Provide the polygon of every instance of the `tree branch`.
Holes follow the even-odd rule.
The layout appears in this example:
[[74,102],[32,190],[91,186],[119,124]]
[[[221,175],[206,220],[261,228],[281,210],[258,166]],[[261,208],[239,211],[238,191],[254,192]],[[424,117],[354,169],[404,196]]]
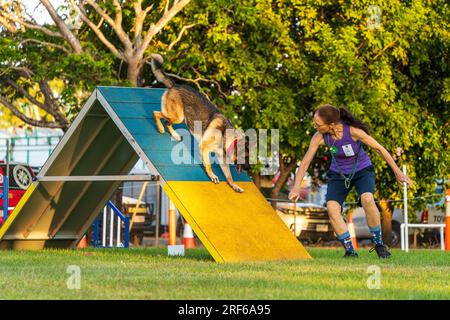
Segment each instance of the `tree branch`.
[[166,3],[164,13],[165,14],[168,12],[169,8],[170,0],[166,0]]
[[[200,91],[207,96],[207,97],[211,102],[211,100],[207,94],[205,93],[200,85],[200,81],[212,83],[216,85],[218,89],[218,90],[226,99],[227,95],[221,90],[221,88],[220,84],[215,80],[212,80],[200,77],[195,79],[191,79],[185,78],[175,74],[169,73],[166,72],[167,75],[176,79],[188,82],[193,83],[197,86],[198,90]],[[147,65],[151,65],[151,61],[150,63],[146,58],[146,63]]]
[[10,79],[9,79],[5,82],[7,83],[24,96],[31,102],[40,108],[48,112],[50,112],[49,108],[35,98],[36,97],[31,96],[27,90],[18,84],[14,81]]
[[29,42],[40,44],[44,46],[53,47],[61,50],[67,53],[68,54],[73,53],[65,47],[61,45],[58,45],[53,43],[42,41],[35,39],[25,39],[18,44],[21,45],[22,45]]
[[63,124],[67,126],[67,128],[70,124],[65,115],[60,109],[58,104],[55,99],[51,88],[46,80],[40,80],[39,82],[39,86],[44,96],[45,100],[45,104],[50,106],[52,110],[52,112],[51,113],[58,122]]
[[398,41],[398,39],[397,39],[393,41],[392,41],[381,50],[372,60],[372,62],[374,61],[380,56],[389,48],[395,45]]
[[[7,27],[9,31],[15,33],[19,31],[24,32],[26,28],[28,28],[41,31],[42,32],[49,36],[63,38],[62,34],[49,29],[36,23],[32,19],[29,21],[25,21],[22,15],[22,12],[26,12],[19,1],[15,1],[11,3],[2,3],[0,6],[0,20],[5,27]],[[15,24],[20,25],[24,30],[19,30]]]
[[147,15],[149,11],[150,12],[151,11],[154,5],[155,4],[153,4],[149,6],[144,10],[144,14]]
[[[227,95],[223,92],[219,83],[215,80],[207,79],[200,77],[198,78],[196,78],[200,81],[208,82],[212,83],[216,85],[219,92],[226,98],[227,98]],[[195,73],[198,76],[200,74],[195,68],[191,67],[191,68]]]
[[39,87],[41,91],[44,96],[45,102],[45,104],[50,106],[52,111],[51,113],[53,114],[53,112],[58,110],[58,106],[54,99],[52,91],[50,87],[46,81],[44,80],[40,80],[39,83]]
[[109,41],[107,39],[103,33],[98,26],[94,24],[87,16],[84,10],[85,9],[80,8],[74,1],[75,0],[69,0],[69,1],[71,5],[74,9],[79,14],[81,18],[91,29],[97,36],[102,43],[118,58],[124,60],[124,57],[122,53]]
[[176,43],[180,41],[183,34],[186,30],[191,28],[197,25],[198,24],[189,24],[191,25],[183,26],[182,28],[178,35],[177,39],[172,42],[169,46],[168,49],[171,50]]
[[39,86],[44,97],[44,103],[37,100],[37,98],[32,96],[24,87],[20,85],[12,79],[9,79],[5,82],[8,84],[21,94],[32,103],[41,109],[45,111],[54,117],[57,122],[63,125],[67,126],[70,124],[66,117],[60,110],[58,105],[52,95],[51,89],[47,82],[44,80],[39,81]]
[[61,124],[56,122],[50,122],[43,120],[37,120],[30,118],[25,115],[19,110],[3,96],[1,94],[0,96],[0,103],[3,105],[12,112],[12,114],[19,118],[20,119],[24,122],[32,126],[50,128],[56,128],[63,129],[64,131],[68,128]]
[[103,25],[104,21],[105,21],[103,17],[102,16],[99,22],[98,22],[96,26],[98,27],[96,28],[99,28]]
[[94,9],[113,29],[121,42],[124,46],[126,50],[131,51],[132,49],[132,44],[128,36],[124,31],[122,25],[122,9],[120,3],[116,0],[114,0],[114,4],[116,11],[115,19],[113,20],[111,16],[105,11],[95,2],[91,0],[86,0],[87,3],[94,8]]
[[201,92],[207,96],[210,101],[209,97],[204,91],[200,85],[200,81],[211,83],[215,84],[217,87],[219,92],[226,98],[227,98],[227,95],[221,90],[221,86],[220,85],[216,80],[212,80],[200,77],[195,79],[190,79],[179,76],[174,74],[169,73],[165,73],[169,76],[183,81],[194,83]]
[[134,31],[134,41],[135,47],[139,47],[141,44],[142,33],[143,25],[145,19],[149,11],[153,8],[153,4],[149,6],[144,10],[142,10],[142,0],[139,0],[134,3],[135,16]]
[[78,39],[68,27],[64,21],[63,21],[54,8],[51,4],[49,0],[40,0],[40,1],[45,7],[52,19],[58,27],[61,33],[70,45],[74,51],[74,52],[78,54],[82,53],[82,47]]
[[20,76],[28,78],[31,78],[34,74],[29,68],[25,67],[19,67],[15,66],[7,65],[5,69],[0,73],[2,76],[8,73],[9,70],[12,70],[17,71]]
[[0,24],[4,26],[9,32],[13,33],[17,33],[18,30],[17,30],[16,26],[2,16],[2,14],[0,14]]
[[[0,16],[2,16],[4,20],[5,19],[11,23],[16,23],[23,27],[26,27],[30,29],[37,30],[38,30],[49,36],[53,37],[62,38],[64,39],[64,37],[61,33],[53,31],[45,27],[35,24],[27,22],[14,16],[9,12],[7,12],[4,8],[2,13],[0,10]],[[16,27],[16,32],[19,31]]]
[[144,38],[143,42],[138,51],[137,54],[138,57],[143,57],[144,53],[153,37],[180,11],[192,0],[181,0],[179,1],[174,1],[173,6],[169,9],[168,1],[166,4],[166,9],[163,16],[160,18],[156,24],[150,26]]
[[[398,41],[398,39],[392,41],[387,45],[372,59],[371,60],[369,65],[371,64],[385,52],[391,47],[395,45]],[[366,79],[370,74],[371,73],[369,69],[366,74],[363,77],[363,81],[367,80]]]

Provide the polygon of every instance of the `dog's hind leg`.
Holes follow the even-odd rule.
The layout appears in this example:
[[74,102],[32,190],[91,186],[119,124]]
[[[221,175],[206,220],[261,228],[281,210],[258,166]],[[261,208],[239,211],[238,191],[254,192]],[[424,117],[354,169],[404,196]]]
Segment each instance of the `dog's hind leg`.
[[173,129],[172,124],[172,120],[171,120],[161,112],[159,111],[154,111],[153,113],[155,117],[155,119],[159,133],[163,134],[165,131],[164,127],[161,121],[161,119],[163,119],[166,125],[169,132],[174,139],[178,141],[181,141],[181,136]]
[[165,131],[161,119],[164,119],[169,132],[176,141],[181,141],[181,136],[173,129],[172,125],[173,123],[177,124],[182,122],[184,120],[183,103],[180,95],[174,89],[170,89],[163,94],[162,98],[161,111],[154,111],[153,114],[155,118],[158,130],[162,135]]
[[229,165],[227,162],[226,151],[225,149],[219,148],[216,152],[219,163],[222,170],[226,178],[229,185],[234,191],[242,193],[244,190],[236,184],[233,181]]
[[181,141],[181,136],[173,129],[172,125],[172,121],[169,119],[165,118],[165,122],[169,132],[174,139],[178,141]]

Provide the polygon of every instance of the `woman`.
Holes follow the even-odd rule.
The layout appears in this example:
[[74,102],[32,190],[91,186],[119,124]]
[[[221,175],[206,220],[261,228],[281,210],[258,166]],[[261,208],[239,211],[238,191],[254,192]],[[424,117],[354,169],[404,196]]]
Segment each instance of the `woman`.
[[293,187],[288,198],[295,201],[306,196],[300,190],[300,184],[316,152],[320,145],[327,145],[331,154],[331,163],[328,173],[328,185],[326,198],[327,208],[332,226],[345,251],[344,257],[357,257],[351,241],[347,226],[341,214],[343,203],[354,185],[359,197],[359,203],[364,209],[371,234],[371,239],[380,258],[387,258],[391,255],[382,241],[380,219],[380,214],[374,200],[375,178],[374,168],[368,155],[363,148],[362,143],[376,150],[391,167],[398,182],[412,186],[411,180],[400,170],[391,156],[384,147],[371,137],[367,126],[357,119],[345,108],[337,108],[328,104],[320,107],[315,111],[313,119],[314,127],[318,130],[312,137],[309,148],[298,169]]

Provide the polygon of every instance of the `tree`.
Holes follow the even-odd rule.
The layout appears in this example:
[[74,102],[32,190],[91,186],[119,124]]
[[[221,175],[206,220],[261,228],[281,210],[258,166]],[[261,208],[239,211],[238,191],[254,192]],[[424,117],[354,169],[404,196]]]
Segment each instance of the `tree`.
[[[167,44],[179,25],[195,22],[197,26],[188,32],[174,48],[161,47],[162,53],[166,55],[168,69],[188,79],[212,98],[226,114],[242,128],[280,128],[280,175],[271,197],[276,197],[284,185],[287,177],[306,151],[313,132],[311,120],[312,113],[319,104],[326,103],[344,106],[372,127],[372,135],[396,157],[399,166],[407,165],[409,174],[416,183],[409,196],[434,193],[437,179],[447,174],[449,161],[448,130],[441,130],[448,127],[448,64],[445,59],[448,55],[448,8],[443,1],[383,2],[373,9],[370,1],[353,1],[349,3],[330,1],[218,1],[211,3],[200,3],[190,6],[174,19],[174,23],[161,38]],[[402,189],[382,158],[369,149],[377,174],[377,199],[401,198]],[[329,159],[325,159],[325,151],[321,149],[309,171],[315,181],[324,181]],[[433,80],[432,95],[421,89],[422,75],[428,75],[428,80]],[[372,20],[374,12],[381,12],[380,25],[376,26]]]
[[[159,52],[165,56],[167,70],[180,80],[190,83],[207,95],[239,128],[280,129],[280,146],[278,156],[280,163],[280,177],[272,191],[272,197],[277,198],[285,186],[286,179],[306,151],[314,131],[311,121],[313,110],[322,103],[344,106],[372,127],[372,134],[397,160],[399,166],[406,164],[408,173],[416,183],[409,195],[422,195],[435,192],[436,180],[448,173],[449,153],[448,107],[450,87],[448,63],[449,34],[448,30],[449,10],[444,0],[403,2],[397,1],[380,1],[377,7],[364,0],[350,2],[295,0],[239,0],[197,1],[179,10],[175,5],[188,2],[156,2],[152,9],[138,1],[130,3],[95,2],[86,0],[81,3],[69,2],[67,8],[74,9],[83,24],[75,33],[69,23],[70,19],[59,15],[75,39],[54,18],[55,26],[36,25],[10,8],[2,13],[3,25],[11,33],[25,38],[14,38],[14,45],[30,38],[22,36],[25,29],[41,37],[25,43],[32,53],[38,51],[37,44],[52,52],[68,50],[66,64],[74,59],[93,60],[87,67],[100,72],[112,66],[111,74],[92,82],[126,79],[133,84],[147,85],[155,81],[146,62],[148,52]],[[400,198],[402,190],[384,161],[372,151],[368,149],[377,173],[377,199]],[[323,148],[318,154],[309,171],[315,183],[323,182],[329,161]],[[170,23],[163,19],[164,32],[160,32],[140,51],[152,27],[151,21],[160,21],[172,11]],[[261,164],[254,168],[254,182],[260,178]],[[147,16],[140,29],[135,27],[141,25],[137,17]],[[122,62],[129,64],[123,75],[120,68]],[[56,53],[47,68],[58,62]],[[83,53],[77,52],[77,39]],[[69,86],[85,84],[86,79]],[[145,35],[138,30],[148,30]],[[8,18],[4,12],[16,18]]]
[[[127,63],[127,72],[125,78],[131,85],[140,85],[139,79],[142,68],[148,59],[150,44],[167,24],[190,0],[156,1],[143,7],[143,0],[138,0],[131,2],[110,1],[98,2],[91,0],[76,1],[72,0],[65,1],[65,5],[58,8],[53,7],[49,0],[39,0],[51,17],[54,24],[41,24],[25,11],[22,1],[14,0],[0,2],[0,32],[3,64],[0,79],[2,86],[0,102],[16,116],[29,125],[67,129],[70,124],[70,118],[77,114],[80,105],[96,84],[123,83],[120,68],[122,63]],[[20,98],[26,99],[28,103],[39,107],[46,115],[43,120],[29,119],[15,101]],[[60,96],[53,91],[48,82],[57,78],[64,82],[66,86]],[[118,70],[111,70],[115,65],[116,59],[120,61]]]

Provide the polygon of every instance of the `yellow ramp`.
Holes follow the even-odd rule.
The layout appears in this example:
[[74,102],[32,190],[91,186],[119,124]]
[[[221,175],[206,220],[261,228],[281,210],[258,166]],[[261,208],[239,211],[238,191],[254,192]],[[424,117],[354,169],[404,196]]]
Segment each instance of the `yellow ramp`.
[[311,258],[304,248],[284,224],[253,182],[237,182],[244,189],[244,193],[236,193],[224,181],[217,184],[201,181],[167,181],[162,188],[173,202],[215,260],[219,262],[228,262],[278,260],[307,259]]

